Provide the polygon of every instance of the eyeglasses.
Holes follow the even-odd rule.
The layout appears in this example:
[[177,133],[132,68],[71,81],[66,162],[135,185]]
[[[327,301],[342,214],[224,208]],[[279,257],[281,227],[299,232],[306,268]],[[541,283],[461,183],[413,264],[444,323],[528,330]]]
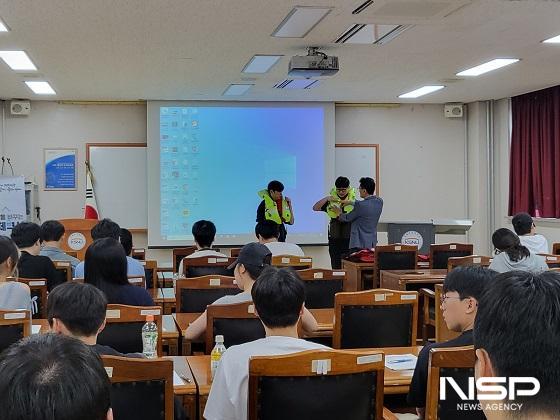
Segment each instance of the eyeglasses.
[[442,305],[447,301],[445,300],[452,299],[457,299],[461,300],[465,299],[460,297],[461,296],[452,296],[442,295],[440,298],[440,302]]

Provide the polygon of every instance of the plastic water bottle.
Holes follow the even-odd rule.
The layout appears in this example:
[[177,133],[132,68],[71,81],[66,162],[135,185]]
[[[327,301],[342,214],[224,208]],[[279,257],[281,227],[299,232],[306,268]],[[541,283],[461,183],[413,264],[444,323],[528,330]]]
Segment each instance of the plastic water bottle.
[[154,315],[147,315],[145,324],[142,328],[143,353],[146,358],[157,358],[157,350],[158,332],[157,327],[154,321]]
[[226,351],[226,347],[224,345],[224,339],[223,335],[216,335],[215,340],[215,345],[211,352],[211,379],[213,380],[220,361],[223,353]]

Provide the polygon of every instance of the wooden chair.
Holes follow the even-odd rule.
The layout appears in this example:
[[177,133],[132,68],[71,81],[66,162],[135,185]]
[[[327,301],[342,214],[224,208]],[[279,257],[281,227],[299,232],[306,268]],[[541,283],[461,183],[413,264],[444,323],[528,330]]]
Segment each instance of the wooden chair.
[[288,355],[251,357],[249,361],[248,412],[248,420],[269,419],[318,419],[327,420],[350,419],[383,419],[384,378],[384,353],[331,350],[311,350]]
[[190,255],[196,251],[196,247],[194,246],[187,246],[189,247],[178,248],[174,248],[173,251],[173,265],[174,271],[176,274],[179,270],[179,266],[184,257]]
[[45,278],[40,279],[18,278],[7,278],[10,280],[19,282],[27,284],[30,289],[31,293],[32,305],[32,314],[33,318],[39,318],[45,319],[47,316],[47,282]]
[[416,345],[418,314],[418,291],[398,291],[386,289],[375,289],[359,292],[349,292],[337,293],[335,297],[335,311],[333,330],[333,347],[338,349],[345,348],[372,348],[406,346]]
[[278,255],[272,257],[271,265],[281,268],[291,268],[295,270],[299,270],[308,269],[312,268],[312,258],[307,256],[301,257],[302,256],[284,255]]
[[147,420],[158,419],[173,420],[174,416],[173,371],[173,362],[169,359],[154,359],[148,360],[144,359],[110,356],[102,356],[102,361],[111,382],[111,406],[115,419],[126,419]]
[[214,340],[216,335],[223,335],[226,348],[265,337],[265,331],[261,322],[254,312],[254,306],[252,302],[244,302],[244,303],[225,305],[209,305],[207,308],[207,324],[205,336],[206,352],[209,355],[214,345]]
[[233,269],[228,269],[228,266],[236,260],[235,258],[221,257],[217,257],[208,257],[186,258],[183,259],[183,274],[185,278],[199,277],[207,275],[216,275],[233,276]]
[[231,248],[230,251],[230,257],[235,258],[237,258],[239,255],[241,248]]
[[544,257],[549,269],[556,268],[560,268],[560,255],[548,254],[536,254],[543,257]]
[[214,275],[185,279],[178,279],[176,285],[176,296],[177,312],[190,313],[196,313],[203,312],[209,304],[210,305],[219,298],[228,295],[234,295],[241,292],[236,283],[234,277]]
[[146,287],[146,280],[144,276],[127,276],[130,284],[141,287],[145,289]]
[[461,257],[468,256],[473,254],[473,244],[453,243],[446,243],[444,244],[434,244],[430,245],[430,250],[429,269],[447,269],[448,259],[452,257]]
[[468,255],[470,256],[458,257],[450,257],[447,262],[447,268],[449,272],[454,268],[458,266],[477,266],[488,267],[492,261],[491,257],[475,255]]
[[443,293],[443,284],[436,284],[434,290],[422,288],[419,293],[423,296],[423,315],[422,336],[425,343],[428,339],[428,326],[434,327],[435,331],[435,341],[440,342],[447,341],[457,337],[460,333],[449,330],[444,320],[441,308],[441,300]]
[[391,245],[376,246],[374,253],[374,269],[373,288],[379,287],[380,276],[379,272],[382,270],[417,270],[418,249],[416,246],[397,244],[389,244]]
[[457,411],[457,405],[461,403],[474,404],[478,404],[477,400],[464,401],[460,400],[454,389],[448,384],[446,384],[446,399],[442,400],[439,395],[440,387],[440,377],[449,377],[453,378],[462,390],[468,390],[468,377],[474,377],[475,351],[473,346],[466,346],[464,347],[434,348],[430,350],[427,389],[427,396],[425,418],[430,420],[447,419],[484,419],[486,418],[481,410]]
[[553,243],[552,246],[552,254],[556,255],[560,255],[560,243]]
[[109,346],[122,353],[142,353],[143,347],[141,332],[142,328],[146,322],[146,315],[153,315],[158,331],[157,352],[160,357],[162,353],[162,309],[158,306],[149,307],[114,304],[109,304],[107,308],[106,321],[106,325],[103,331],[98,335],[98,343]]
[[144,260],[146,259],[146,249],[144,248],[132,248],[131,255],[132,258],[143,261]]
[[343,270],[317,269],[306,269],[297,271],[299,277],[303,280],[306,291],[306,299],[305,304],[308,309],[330,308],[334,308],[334,298],[335,294],[343,291],[347,273]]
[[157,267],[157,260],[145,260],[140,262],[143,267],[144,267],[146,284],[146,288],[158,288],[157,272],[158,268]]
[[160,287],[173,287],[173,279],[175,274],[178,274],[174,270],[174,268],[166,267],[157,267],[154,279],[153,288],[156,289]]
[[0,310],[0,353],[13,344],[22,338],[31,335],[31,314],[29,310]]
[[84,283],[84,278],[82,277],[75,277],[71,280],[74,282],[82,284]]
[[57,271],[59,272],[64,282],[68,282],[72,280],[72,270],[71,263],[68,261],[58,261],[54,260],[53,262]]

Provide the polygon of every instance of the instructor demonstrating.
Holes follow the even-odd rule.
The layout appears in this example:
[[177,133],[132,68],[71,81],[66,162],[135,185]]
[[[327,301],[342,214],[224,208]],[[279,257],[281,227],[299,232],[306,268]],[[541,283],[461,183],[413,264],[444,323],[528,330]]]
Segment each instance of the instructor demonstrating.
[[350,188],[350,182],[348,178],[340,176],[335,180],[335,187],[331,190],[329,195],[318,201],[313,207],[313,211],[324,211],[330,219],[328,235],[329,251],[332,269],[340,269],[342,255],[348,252],[350,239],[351,227],[350,223],[341,221],[337,218],[338,214],[334,209],[342,209],[342,213],[349,213],[354,209],[353,204],[356,198],[356,194],[354,188]]
[[285,242],[287,231],[284,223],[290,225],[294,224],[294,218],[291,201],[288,197],[284,197],[282,193],[284,189],[284,186],[280,181],[274,180],[268,183],[267,190],[262,190],[257,193],[264,200],[258,205],[256,221],[258,223],[267,220],[273,221],[279,225],[279,233],[278,242]]
[[362,249],[370,249],[376,246],[377,242],[377,226],[383,207],[383,199],[373,195],[375,191],[375,182],[372,178],[364,177],[359,180],[359,190],[360,196],[364,200],[355,202],[353,210],[349,213],[343,214],[341,208],[335,208],[334,211],[338,216],[338,220],[342,222],[351,222],[351,230],[349,247],[351,251]]

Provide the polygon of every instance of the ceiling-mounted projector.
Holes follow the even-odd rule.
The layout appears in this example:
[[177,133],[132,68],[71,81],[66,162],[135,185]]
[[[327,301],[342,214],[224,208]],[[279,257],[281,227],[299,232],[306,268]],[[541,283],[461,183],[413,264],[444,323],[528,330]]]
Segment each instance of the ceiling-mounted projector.
[[322,52],[318,51],[317,47],[309,47],[307,56],[296,56],[292,57],[289,63],[289,68],[288,75],[292,77],[313,78],[323,76],[331,76],[337,73],[339,69],[338,57],[334,56],[328,56]]

